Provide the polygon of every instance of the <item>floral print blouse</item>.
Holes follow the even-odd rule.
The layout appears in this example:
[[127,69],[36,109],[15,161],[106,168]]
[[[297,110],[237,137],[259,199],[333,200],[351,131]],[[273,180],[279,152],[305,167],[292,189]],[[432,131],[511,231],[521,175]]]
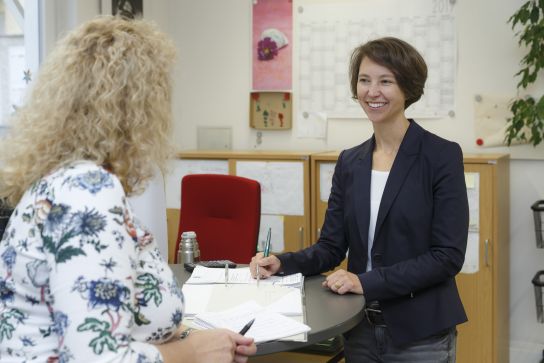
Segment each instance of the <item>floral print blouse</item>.
[[0,362],[7,362],[154,362],[162,362],[162,357],[155,345],[168,340],[182,321],[183,298],[172,272],[161,255],[152,236],[138,224],[133,215],[122,186],[117,177],[94,163],[82,161],[58,169],[33,185],[22,198],[13,213],[0,244]]

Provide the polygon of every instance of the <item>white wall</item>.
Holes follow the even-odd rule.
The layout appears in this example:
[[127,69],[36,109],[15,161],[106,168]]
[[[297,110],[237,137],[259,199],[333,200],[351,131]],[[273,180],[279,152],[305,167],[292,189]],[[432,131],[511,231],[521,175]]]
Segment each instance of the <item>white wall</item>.
[[[473,99],[477,95],[515,96],[518,79],[513,77],[519,68],[519,62],[523,54],[507,21],[511,14],[523,4],[526,0],[480,0],[476,1],[457,1],[454,12],[457,22],[458,46],[458,73],[456,81],[456,116],[452,118],[419,121],[424,127],[461,144],[465,152],[508,152],[516,158],[511,161],[511,212],[511,362],[537,362],[544,348],[544,325],[536,322],[534,295],[531,280],[538,269],[544,269],[544,250],[536,250],[533,221],[530,206],[535,201],[544,197],[544,144],[535,149],[531,146],[519,146],[508,148],[478,149],[474,144],[475,137],[473,127],[474,116]],[[170,29],[180,51],[174,99],[175,127],[174,137],[180,149],[196,149],[196,126],[228,126],[233,128],[233,149],[331,150],[345,148],[359,143],[370,136],[371,128],[367,120],[329,120],[328,140],[297,139],[292,131],[264,131],[262,145],[256,147],[256,132],[248,127],[249,91],[251,86],[250,59],[251,0],[181,0],[170,3]],[[544,91],[541,81],[540,88],[530,90],[539,95]],[[295,10],[298,3],[311,0],[293,0]],[[312,0],[319,3],[327,0]]]

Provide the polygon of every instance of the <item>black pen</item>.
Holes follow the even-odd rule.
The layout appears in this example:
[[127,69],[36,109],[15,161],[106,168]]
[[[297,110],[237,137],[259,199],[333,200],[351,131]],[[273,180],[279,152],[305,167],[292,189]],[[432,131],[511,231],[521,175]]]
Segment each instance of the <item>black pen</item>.
[[254,322],[255,320],[255,318],[251,320],[240,330],[239,334],[241,335],[245,335],[245,334],[250,328]]

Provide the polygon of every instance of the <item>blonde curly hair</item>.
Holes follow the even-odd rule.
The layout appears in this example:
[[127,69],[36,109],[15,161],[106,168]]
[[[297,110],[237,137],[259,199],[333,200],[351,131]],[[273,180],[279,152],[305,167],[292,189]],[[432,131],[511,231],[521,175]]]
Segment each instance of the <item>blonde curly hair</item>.
[[70,33],[60,41],[43,66],[25,105],[18,109],[11,120],[12,128],[0,145],[0,197],[6,200],[8,204],[15,205],[30,186],[44,176],[62,165],[78,160],[89,160],[105,167],[118,176],[128,195],[142,191],[157,165],[163,172],[171,150],[170,141],[171,119],[171,96],[170,73],[176,54],[174,43],[153,24],[144,20],[126,20],[116,17],[100,17],[85,23]]

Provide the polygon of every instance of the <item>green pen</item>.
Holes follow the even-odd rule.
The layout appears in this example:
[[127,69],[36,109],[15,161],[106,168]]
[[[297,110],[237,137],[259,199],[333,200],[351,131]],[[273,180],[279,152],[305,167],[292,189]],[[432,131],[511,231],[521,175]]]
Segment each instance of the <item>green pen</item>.
[[[271,228],[269,228],[268,231],[267,235],[267,239],[264,248],[263,257],[268,257],[270,252],[271,236]],[[256,273],[257,271],[257,286],[259,286],[260,281],[260,277],[259,266],[257,263]]]
[[[263,257],[268,257],[270,252],[271,236],[271,227],[269,227],[267,235],[267,239],[264,248]],[[257,286],[259,286],[260,280],[260,271],[258,263],[256,267]]]
[[267,240],[264,249],[264,257],[268,257],[270,252],[271,240],[271,228],[268,229]]

